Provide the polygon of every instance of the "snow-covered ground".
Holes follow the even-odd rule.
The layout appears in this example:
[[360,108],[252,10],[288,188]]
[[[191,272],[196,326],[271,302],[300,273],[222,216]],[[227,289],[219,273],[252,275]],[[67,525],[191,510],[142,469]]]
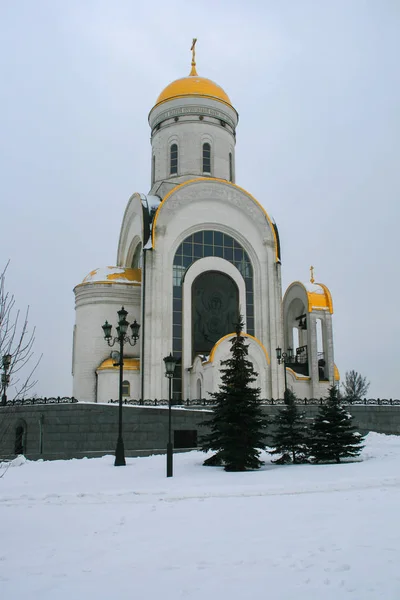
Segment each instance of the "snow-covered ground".
[[193,600],[314,600],[371,599],[400,600],[400,437],[372,434],[368,435],[361,462],[337,465],[274,466],[266,455],[267,465],[259,472],[225,473],[221,469],[202,467],[204,455],[196,452],[174,455],[174,478],[165,478],[165,456],[129,459],[126,467],[114,468],[113,457],[51,462],[26,462],[10,468],[0,481],[0,600],[109,600],[113,599],[166,600],[188,599]]

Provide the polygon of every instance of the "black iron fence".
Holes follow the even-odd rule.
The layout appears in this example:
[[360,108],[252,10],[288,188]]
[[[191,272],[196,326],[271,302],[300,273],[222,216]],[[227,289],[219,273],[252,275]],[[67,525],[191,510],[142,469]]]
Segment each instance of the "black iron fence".
[[79,401],[73,397],[48,397],[39,398],[35,397],[33,398],[23,398],[8,400],[7,399],[6,406],[25,405],[38,405],[49,404],[47,405],[56,404],[67,404],[76,403]]
[[[25,398],[10,400],[7,401],[6,406],[29,405],[47,405],[72,404],[80,402],[74,397],[48,397],[39,398],[35,397],[33,398]],[[385,406],[400,406],[400,399],[375,398],[343,398],[341,402],[346,405]],[[185,407],[208,407],[212,408],[215,404],[214,398],[202,398],[200,399],[187,399],[179,401],[173,400],[171,405]],[[154,407],[161,406],[168,406],[168,399],[124,399],[123,404],[127,405],[142,406],[150,406]],[[326,402],[326,398],[301,399],[297,397],[296,404],[301,405],[321,405]],[[284,399],[260,399],[261,405],[285,405]],[[117,405],[119,401],[111,399],[109,403]]]
[[[341,402],[347,405],[369,405],[400,406],[400,399],[373,399],[343,398]],[[212,399],[201,398],[203,399],[189,399],[178,401],[172,401],[172,406],[193,407],[213,407],[216,402]],[[168,406],[168,399],[126,399],[122,402],[127,405],[144,406]],[[296,398],[296,404],[301,405],[321,405],[326,403],[327,398],[311,399],[302,399]],[[285,405],[284,399],[260,399],[261,405]],[[118,400],[110,400],[109,403],[118,403]]]

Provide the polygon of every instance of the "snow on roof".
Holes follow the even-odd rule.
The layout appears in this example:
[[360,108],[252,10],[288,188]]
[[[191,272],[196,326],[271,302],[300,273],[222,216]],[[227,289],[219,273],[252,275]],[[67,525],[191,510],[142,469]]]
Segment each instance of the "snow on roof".
[[121,283],[126,284],[141,285],[141,269],[135,269],[123,267],[109,266],[110,267],[98,268],[92,271],[83,279],[82,284],[93,283]]

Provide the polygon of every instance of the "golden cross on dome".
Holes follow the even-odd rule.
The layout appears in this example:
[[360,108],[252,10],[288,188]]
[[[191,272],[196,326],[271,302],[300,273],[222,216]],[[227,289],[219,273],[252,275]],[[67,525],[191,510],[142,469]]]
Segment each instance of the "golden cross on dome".
[[310,282],[313,284],[315,282],[314,275],[314,268],[312,265],[310,268]]
[[198,75],[196,69],[195,51],[195,47],[197,40],[197,38],[193,38],[192,45],[190,49],[192,51],[192,55],[191,68],[190,76],[196,76]]

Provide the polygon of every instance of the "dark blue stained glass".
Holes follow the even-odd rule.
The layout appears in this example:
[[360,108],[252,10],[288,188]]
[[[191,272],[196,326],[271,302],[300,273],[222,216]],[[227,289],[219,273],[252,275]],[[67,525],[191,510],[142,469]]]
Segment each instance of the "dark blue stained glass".
[[198,243],[203,244],[203,231],[199,232],[197,232],[193,234],[193,239],[194,243]]
[[182,298],[182,287],[180,286],[173,286],[173,297],[176,298]]
[[233,260],[233,248],[225,247],[224,248],[224,258],[229,261],[232,262]]
[[174,298],[173,301],[173,311],[182,311],[182,299],[180,298]]
[[233,248],[233,241],[234,241],[232,237],[225,234],[224,235],[224,246],[226,247]]
[[213,243],[213,231],[204,231],[204,244],[207,245],[212,245]]
[[198,244],[194,244],[193,249],[194,247],[194,251],[193,253],[195,258],[202,258],[203,256],[203,245]]
[[223,233],[218,231],[214,231],[214,245],[221,246],[223,245],[223,238],[224,234]]
[[182,337],[182,326],[177,324],[174,324],[173,327],[173,337],[176,338]]
[[239,249],[235,248],[234,251],[234,260],[240,262],[244,261],[243,260],[243,249],[241,248]]
[[184,242],[183,245],[183,255],[186,256],[192,256],[192,248],[193,246],[191,242]]
[[[179,309],[173,311],[173,352],[176,357],[181,357],[182,349],[182,283],[187,270],[193,262],[205,256],[215,256],[226,259],[237,268],[244,278],[246,289],[246,307],[247,321],[246,328],[249,335],[254,335],[253,278],[253,269],[247,254],[238,242],[230,236],[218,231],[201,231],[189,236],[179,247],[174,258],[175,269],[174,270],[174,285],[173,289],[174,307]],[[177,365],[173,383],[173,398],[177,400],[181,399],[182,377],[181,366]]]

